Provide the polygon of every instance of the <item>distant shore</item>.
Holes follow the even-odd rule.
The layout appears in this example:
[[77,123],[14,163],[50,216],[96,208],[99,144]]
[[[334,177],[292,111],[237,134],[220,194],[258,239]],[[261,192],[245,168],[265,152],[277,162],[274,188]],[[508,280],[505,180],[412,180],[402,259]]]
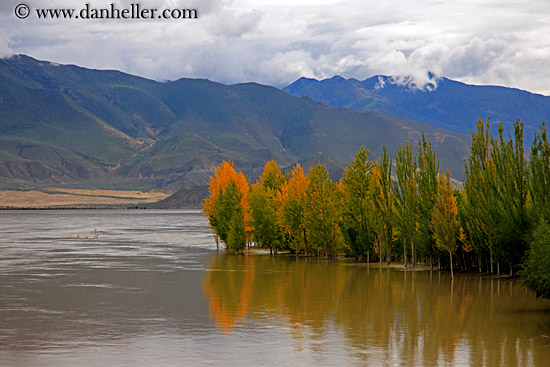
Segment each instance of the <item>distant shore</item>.
[[146,204],[154,203],[162,200],[170,195],[159,191],[144,192],[140,191],[105,190],[68,189],[56,188],[49,188],[41,191],[37,190],[0,190],[0,209],[5,210],[32,210],[55,209],[108,209],[133,208],[145,207]]

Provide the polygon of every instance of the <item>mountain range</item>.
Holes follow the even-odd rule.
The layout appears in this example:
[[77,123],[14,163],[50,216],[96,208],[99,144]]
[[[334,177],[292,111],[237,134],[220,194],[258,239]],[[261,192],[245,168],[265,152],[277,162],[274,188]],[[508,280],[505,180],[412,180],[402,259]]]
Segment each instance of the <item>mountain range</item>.
[[96,70],[38,60],[22,55],[0,59],[0,188],[71,187],[176,191],[180,188],[205,185],[217,165],[223,160],[232,160],[237,168],[247,173],[252,182],[260,174],[266,161],[275,158],[283,168],[302,161],[306,167],[321,161],[328,166],[335,180],[363,144],[370,150],[372,159],[377,159],[384,143],[391,154],[407,139],[415,145],[423,133],[433,142],[443,168],[449,168],[458,179],[463,179],[463,166],[468,150],[469,136],[412,119],[373,111],[357,111],[346,108],[332,108],[310,97],[296,97],[276,88],[254,83],[226,85],[202,79],[181,79],[169,82],[159,82],[111,70]]
[[339,107],[362,111],[371,110],[386,114],[409,118],[460,133],[469,134],[479,117],[485,120],[488,116],[496,132],[496,122],[502,122],[506,136],[513,132],[513,124],[518,118],[525,123],[525,144],[530,145],[535,132],[543,121],[550,121],[550,97],[517,89],[497,86],[479,86],[467,84],[445,78],[439,78],[431,73],[428,85],[418,87],[411,78],[399,78],[384,76],[374,76],[362,81],[354,79],[346,79],[339,76],[323,80],[301,78],[282,90],[296,97],[308,96],[317,101],[322,101],[331,107]]

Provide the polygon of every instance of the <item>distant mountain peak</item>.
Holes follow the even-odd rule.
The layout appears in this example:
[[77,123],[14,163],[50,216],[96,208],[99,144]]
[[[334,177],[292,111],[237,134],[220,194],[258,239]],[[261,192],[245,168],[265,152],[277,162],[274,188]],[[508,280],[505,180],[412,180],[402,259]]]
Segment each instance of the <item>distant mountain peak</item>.
[[377,75],[361,81],[349,79],[335,83],[333,78],[320,81],[293,83],[283,89],[289,94],[302,97],[308,96],[317,101],[324,101],[331,107],[347,108],[362,111],[377,111],[384,114],[410,118],[453,131],[467,134],[474,129],[478,119],[490,117],[492,122],[502,122],[504,126],[505,136],[513,131],[513,122],[518,118],[525,123],[525,145],[530,144],[534,134],[541,122],[550,120],[550,97],[508,87],[471,85],[449,79],[429,71],[423,74],[406,76],[391,76]]
[[315,83],[343,84],[350,83],[355,85],[362,84],[362,87],[370,86],[369,90],[373,91],[380,90],[390,85],[414,91],[430,92],[436,90],[442,78],[431,72],[427,72],[423,74],[413,75],[399,75],[395,76],[377,75],[366,79],[362,81],[354,78],[346,78],[340,75],[335,75],[329,78],[321,79],[302,77],[298,79],[293,83],[283,89],[293,86]]

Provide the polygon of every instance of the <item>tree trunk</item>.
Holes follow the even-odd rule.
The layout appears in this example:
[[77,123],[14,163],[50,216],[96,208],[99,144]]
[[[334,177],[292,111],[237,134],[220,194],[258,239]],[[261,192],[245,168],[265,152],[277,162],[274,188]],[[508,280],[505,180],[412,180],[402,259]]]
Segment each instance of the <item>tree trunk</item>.
[[404,267],[407,267],[408,263],[407,259],[406,246],[406,240],[404,240],[403,243],[404,257],[403,262],[404,260]]
[[490,273],[492,274],[494,273],[493,264],[493,256],[492,249],[490,249]]
[[481,253],[478,253],[478,263],[479,273],[483,272],[482,271],[481,260]]
[[306,257],[310,256],[309,255],[309,251],[307,241],[306,233],[306,229],[304,227],[303,232],[304,239],[305,253]]
[[416,253],[414,244],[414,240],[415,239],[411,238],[411,246],[413,259],[413,268],[416,268],[416,261],[417,263],[416,257]]
[[511,260],[510,263],[510,276],[513,277],[513,266]]
[[386,246],[386,256],[388,265],[389,265],[391,261],[390,254],[390,250],[391,234],[390,235],[387,241]]
[[451,278],[452,279],[454,279],[453,268],[452,254],[449,250],[450,262]]

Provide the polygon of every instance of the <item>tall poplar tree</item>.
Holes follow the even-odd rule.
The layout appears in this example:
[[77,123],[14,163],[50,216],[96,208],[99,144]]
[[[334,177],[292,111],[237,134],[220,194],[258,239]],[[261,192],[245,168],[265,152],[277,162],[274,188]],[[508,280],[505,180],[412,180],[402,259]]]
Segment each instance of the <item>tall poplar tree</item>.
[[277,208],[278,206],[277,193],[284,180],[283,176],[277,163],[273,160],[267,163],[261,176],[258,182],[253,185],[249,195],[249,202],[252,224],[253,224],[252,235],[254,240],[257,245],[269,248],[271,254],[283,248],[284,244],[283,232],[277,220]]
[[490,240],[493,229],[492,217],[493,217],[491,205],[493,204],[492,198],[490,173],[492,164],[490,158],[490,147],[491,143],[490,124],[489,119],[485,122],[480,118],[476,125],[477,131],[472,131],[472,137],[470,147],[470,154],[468,160],[468,164],[465,165],[466,176],[466,180],[464,184],[464,204],[463,217],[465,221],[465,229],[474,248],[478,254],[478,265],[481,272],[481,257],[488,253],[490,264],[490,271],[493,272],[493,246]]
[[541,218],[550,222],[550,146],[548,136],[546,123],[543,122],[539,130],[535,135],[534,140],[531,146],[530,162],[529,166],[531,175],[530,186],[530,195],[532,203],[532,218],[536,224]]
[[373,163],[369,159],[369,152],[363,145],[360,150],[356,153],[354,161],[345,169],[340,185],[342,192],[342,229],[349,253],[356,258],[363,256],[369,261],[374,239],[373,222],[374,217],[370,175],[372,174]]
[[289,246],[297,255],[300,251],[304,251],[308,255],[310,251],[308,244],[305,222],[305,206],[306,192],[309,185],[309,180],[305,175],[301,165],[298,164],[292,169],[290,179],[282,185],[281,189],[278,193],[278,206],[277,219],[285,235],[288,239]]
[[391,174],[392,170],[392,158],[388,155],[386,146],[384,145],[382,154],[379,161],[373,166],[372,183],[372,189],[374,206],[375,210],[374,223],[374,227],[379,244],[378,246],[381,261],[385,250],[386,260],[388,263],[392,260],[390,256],[393,237],[393,213],[394,209],[393,198],[391,187],[392,178]]
[[491,206],[494,210],[492,220],[494,228],[492,240],[499,266],[502,263],[508,264],[511,275],[514,264],[518,264],[522,259],[527,247],[525,240],[528,228],[526,212],[526,204],[528,192],[528,170],[524,155],[523,140],[523,123],[518,120],[514,124],[514,137],[509,139],[503,138],[503,127],[500,123],[498,127],[499,135],[498,142],[495,138],[492,145],[491,156],[494,167],[494,178],[492,198],[494,202]]
[[433,213],[432,222],[432,228],[433,234],[437,247],[449,253],[450,266],[451,274],[451,278],[454,278],[453,267],[453,261],[452,256],[456,251],[458,245],[457,241],[460,227],[458,219],[458,210],[456,201],[450,181],[450,173],[448,170],[446,176],[440,173],[439,178],[439,191]]
[[530,196],[532,204],[530,216],[533,224],[533,230],[531,235],[529,235],[529,247],[528,254],[522,273],[523,282],[527,287],[535,292],[537,296],[550,299],[550,179],[550,148],[546,124],[543,122],[535,136],[534,140],[531,147],[530,162]]
[[392,189],[395,205],[394,217],[396,226],[401,234],[403,249],[403,259],[405,267],[408,265],[408,260],[407,243],[410,247],[410,252],[413,257],[413,264],[415,265],[414,237],[416,229],[417,208],[418,202],[416,175],[416,163],[412,153],[412,149],[407,139],[405,146],[401,145],[398,149],[396,161],[396,172],[397,180],[393,182]]
[[418,191],[418,198],[417,233],[415,239],[420,254],[430,259],[430,266],[433,270],[433,260],[437,253],[437,249],[431,228],[431,220],[438,193],[438,183],[439,161],[429,139],[427,142],[423,133],[422,140],[419,144],[417,177]]
[[341,249],[344,243],[340,227],[340,215],[337,191],[336,185],[332,182],[326,169],[320,162],[317,166],[311,168],[308,175],[309,183],[306,193],[304,220],[308,239],[311,243],[311,246],[318,256],[323,255],[333,259]]

